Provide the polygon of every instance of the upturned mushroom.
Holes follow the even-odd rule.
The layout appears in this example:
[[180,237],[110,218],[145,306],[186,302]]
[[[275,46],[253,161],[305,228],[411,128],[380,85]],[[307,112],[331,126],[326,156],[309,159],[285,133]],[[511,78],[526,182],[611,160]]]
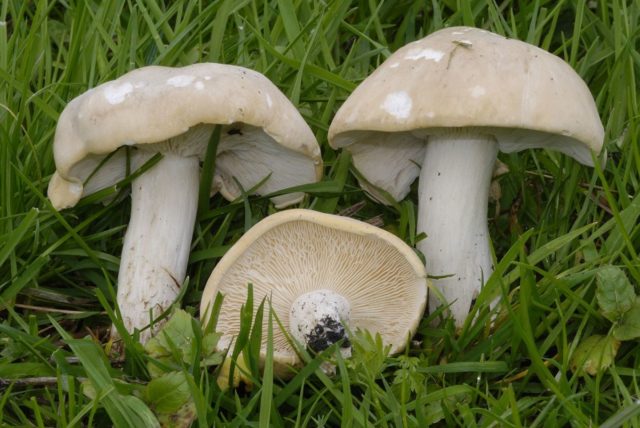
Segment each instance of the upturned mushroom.
[[427,271],[439,279],[434,281],[448,302],[439,302],[434,292],[429,296],[429,309],[433,310],[441,303],[448,303],[458,326],[464,323],[472,302],[493,270],[487,221],[488,190],[498,150],[512,152],[530,148],[544,148],[559,151],[586,165],[593,165],[593,156],[601,150],[604,133],[592,95],[577,73],[561,59],[535,46],[475,28],[455,27],[441,30],[398,50],[356,88],[337,112],[329,130],[329,144],[335,148],[344,148],[352,153],[354,166],[361,174],[360,186],[376,200],[389,205],[388,195],[397,201],[405,198],[412,182],[419,176],[419,208],[418,229],[428,237],[417,245],[426,258]]
[[[53,150],[57,169],[49,184],[48,195],[55,209],[73,207],[80,198],[117,183],[158,153],[163,156],[159,162],[133,180],[131,218],[125,235],[118,280],[117,300],[126,330],[142,329],[172,304],[184,279],[197,208],[200,170],[214,126],[220,125],[222,129],[218,146],[211,192],[219,191],[229,201],[263,182],[255,191],[260,195],[320,180],[322,164],[319,147],[310,129],[291,102],[263,74],[237,66],[206,63],[179,68],[152,66],[138,69],[88,91],[71,101],[61,114],[57,125]],[[301,200],[304,194],[292,193],[272,197],[276,207],[288,206]],[[140,336],[145,342],[153,332],[146,330]]]
[[[361,329],[380,335],[385,345],[390,345],[392,354],[401,351],[408,339],[415,331],[426,306],[427,289],[425,268],[413,250],[397,237],[377,227],[349,218],[300,209],[292,209],[271,215],[255,225],[232,246],[214,269],[203,292],[200,314],[203,323],[208,322],[212,305],[218,293],[224,295],[216,329],[223,334],[218,344],[219,350],[229,349],[240,330],[240,310],[247,298],[248,285],[252,283],[254,302],[267,298],[287,334],[274,321],[273,342],[275,372],[284,378],[292,373],[289,366],[300,366],[301,360],[287,338],[288,334],[311,351],[319,352],[341,341],[341,354],[350,356],[349,331]],[[265,356],[267,331],[264,321],[261,357]]]

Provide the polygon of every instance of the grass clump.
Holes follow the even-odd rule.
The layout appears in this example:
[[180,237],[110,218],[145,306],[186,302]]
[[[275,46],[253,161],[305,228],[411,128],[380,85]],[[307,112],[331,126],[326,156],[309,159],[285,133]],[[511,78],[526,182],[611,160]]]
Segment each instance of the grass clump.
[[[640,5],[637,1],[440,1],[424,2],[257,0],[179,1],[102,1],[6,0],[0,3],[0,422],[4,426],[152,426],[180,413],[195,426],[429,426],[638,426],[640,345],[635,335],[626,335],[606,364],[600,351],[593,376],[574,369],[586,342],[610,343],[629,308],[614,317],[601,292],[603,272],[615,266],[629,282],[621,288],[639,295],[640,201],[640,119],[638,92]],[[389,208],[373,203],[359,190],[348,155],[329,149],[325,136],[333,114],[355,86],[397,48],[445,26],[473,25],[533,43],[565,59],[588,82],[605,126],[606,163],[590,170],[557,153],[537,150],[499,156],[510,172],[499,178],[502,193],[491,209],[490,228],[498,264],[465,325],[458,333],[449,319],[433,326],[443,313],[427,314],[414,341],[401,356],[386,356],[379,339],[365,335],[355,337],[353,359],[337,360],[338,376],[324,376],[317,356],[288,382],[261,374],[249,363],[254,386],[222,392],[207,350],[207,331],[192,317],[211,268],[246,229],[274,210],[266,198],[252,198],[231,204],[216,196],[199,216],[192,245],[188,285],[180,303],[187,312],[180,317],[192,327],[194,345],[187,353],[167,341],[161,358],[129,339],[124,361],[108,360],[107,352],[120,252],[130,206],[126,186],[113,191],[108,205],[81,203],[71,211],[55,212],[46,198],[46,187],[54,168],[51,149],[56,120],[67,102],[85,90],[149,63],[176,66],[207,60],[242,65],[264,73],[294,102],[314,131],[322,147],[326,167],[323,182],[315,186],[301,206],[332,213],[346,213],[384,226],[412,245],[420,238],[415,231],[415,194]],[[163,402],[167,389],[188,401]],[[248,362],[256,360],[255,347],[248,346]],[[493,311],[489,304],[498,295],[502,301]]]

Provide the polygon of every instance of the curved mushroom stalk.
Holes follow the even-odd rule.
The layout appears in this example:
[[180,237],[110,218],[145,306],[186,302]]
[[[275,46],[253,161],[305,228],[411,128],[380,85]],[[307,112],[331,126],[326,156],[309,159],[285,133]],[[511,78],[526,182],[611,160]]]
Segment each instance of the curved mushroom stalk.
[[497,153],[497,143],[492,137],[463,135],[454,131],[446,135],[430,137],[426,146],[426,152],[420,175],[419,190],[418,230],[426,233],[427,238],[417,244],[425,256],[427,270],[431,276],[444,278],[434,279],[434,284],[446,298],[446,302],[440,302],[433,292],[429,294],[429,309],[432,313],[440,304],[448,304],[458,327],[463,324],[474,299],[493,270],[487,222],[488,197],[492,174]]
[[[199,181],[199,161],[197,157],[184,157],[169,153],[165,153],[163,158],[152,168],[134,180],[132,184],[132,202],[130,222],[125,236],[118,279],[117,300],[125,327],[131,332],[136,328],[141,330],[170,306],[176,298],[185,275],[197,209]],[[149,328],[141,332],[140,340],[144,343],[154,334]]]
[[351,345],[344,326],[349,323],[351,308],[347,299],[334,291],[323,289],[303,294],[294,301],[291,308],[289,322],[291,333],[295,339],[314,352],[320,352],[341,340],[341,354],[345,357],[351,356]]

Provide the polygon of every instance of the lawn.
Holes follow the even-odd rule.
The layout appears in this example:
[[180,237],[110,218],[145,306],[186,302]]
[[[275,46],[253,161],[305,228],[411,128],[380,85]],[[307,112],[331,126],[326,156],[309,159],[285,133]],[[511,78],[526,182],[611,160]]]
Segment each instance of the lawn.
[[[0,4],[0,426],[155,426],[159,421],[168,426],[455,426],[481,427],[640,426],[640,301],[634,299],[640,292],[640,108],[638,100],[640,61],[640,3],[636,0],[514,1],[481,0],[385,1],[264,0],[176,1],[149,0],[105,1],[3,0]],[[159,339],[146,349],[132,338],[124,337],[125,359],[112,352],[109,331],[114,314],[119,258],[131,206],[127,185],[110,187],[98,194],[109,202],[100,205],[93,196],[62,212],[53,209],[45,193],[55,168],[51,147],[58,115],[72,98],[91,88],[144,65],[180,66],[201,62],[236,64],[262,72],[295,104],[320,143],[324,164],[323,184],[314,186],[299,207],[353,216],[391,231],[413,247],[423,237],[416,233],[417,182],[407,198],[390,207],[374,202],[360,189],[349,156],[328,146],[327,131],[336,111],[357,85],[396,50],[441,28],[458,25],[475,26],[534,44],[566,60],[586,82],[594,98],[605,128],[603,161],[591,169],[556,151],[530,150],[498,156],[509,172],[496,178],[489,210],[489,226],[497,268],[461,329],[441,311],[426,315],[404,354],[387,356],[381,343],[365,333],[353,337],[354,357],[344,360],[333,354],[308,356],[308,364],[292,379],[280,380],[269,369],[260,374],[256,361],[259,329],[252,329],[250,305],[243,314],[251,384],[223,391],[217,382],[222,356],[211,350],[217,335],[197,322],[200,296],[212,269],[228,249],[249,227],[276,210],[266,197],[249,196],[230,203],[217,194],[198,215],[183,292],[168,328],[183,332],[176,340]],[[337,375],[329,377],[318,368],[324,357],[337,363]]]

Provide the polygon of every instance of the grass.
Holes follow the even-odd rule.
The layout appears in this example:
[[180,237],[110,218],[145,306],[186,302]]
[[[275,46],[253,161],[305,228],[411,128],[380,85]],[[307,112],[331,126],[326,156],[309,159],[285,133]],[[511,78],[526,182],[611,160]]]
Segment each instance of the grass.
[[[498,265],[475,307],[476,311],[458,334],[450,321],[432,326],[439,314],[427,314],[412,345],[403,355],[384,357],[383,345],[367,335],[354,340],[354,358],[338,362],[338,376],[328,378],[320,370],[317,356],[290,382],[260,375],[253,365],[254,388],[222,392],[216,384],[217,365],[206,363],[206,332],[195,322],[193,351],[185,362],[178,347],[163,364],[180,391],[193,398],[180,413],[195,426],[450,426],[640,426],[640,345],[637,339],[623,341],[612,365],[589,377],[570,368],[580,343],[593,334],[611,335],[611,324],[598,309],[596,275],[601,266],[621,267],[638,293],[640,236],[640,119],[638,95],[640,4],[635,0],[563,1],[373,1],[271,0],[167,1],[141,0],[101,1],[3,0],[0,11],[0,426],[144,426],[165,409],[179,409],[149,393],[167,385],[155,380],[150,388],[149,353],[133,341],[126,342],[126,361],[109,361],[105,352],[122,241],[130,206],[125,189],[105,191],[115,196],[108,205],[81,202],[76,208],[57,213],[46,199],[46,185],[55,168],[51,149],[56,120],[67,102],[85,90],[145,64],[182,65],[205,61],[239,64],[263,72],[296,104],[320,141],[326,166],[324,180],[301,205],[333,214],[351,209],[357,218],[382,220],[387,228],[412,245],[415,241],[416,193],[391,208],[372,203],[358,188],[348,157],[327,147],[326,133],[333,114],[355,86],[397,48],[444,26],[474,25],[541,46],[568,61],[589,85],[606,128],[607,166],[589,169],[556,152],[534,151],[499,155],[511,172],[499,178],[502,194],[490,207],[490,228]],[[273,210],[266,198],[251,197],[233,205],[216,196],[198,218],[188,272],[190,277],[180,305],[196,316],[201,291],[215,263],[245,230]],[[488,303],[499,294],[503,300],[492,315]]]

